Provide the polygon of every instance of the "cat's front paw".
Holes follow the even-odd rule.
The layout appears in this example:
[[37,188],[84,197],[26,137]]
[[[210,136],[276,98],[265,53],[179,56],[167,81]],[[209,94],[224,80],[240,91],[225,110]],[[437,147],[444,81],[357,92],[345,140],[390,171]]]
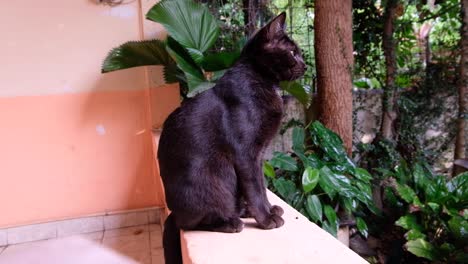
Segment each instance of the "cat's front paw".
[[269,229],[278,228],[284,225],[284,221],[282,217],[278,215],[274,214],[272,214],[270,215],[261,221],[257,221],[259,225],[260,228],[265,229]]
[[284,214],[284,210],[279,206],[277,205],[273,205],[270,209],[270,213],[278,216],[282,216]]

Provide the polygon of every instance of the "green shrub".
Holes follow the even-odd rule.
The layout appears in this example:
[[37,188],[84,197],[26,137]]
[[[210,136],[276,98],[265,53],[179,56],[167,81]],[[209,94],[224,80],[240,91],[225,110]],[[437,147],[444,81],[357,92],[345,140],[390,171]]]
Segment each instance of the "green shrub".
[[351,215],[356,217],[356,224],[361,234],[367,237],[368,232],[366,223],[363,217],[369,212],[378,213],[372,201],[371,181],[372,177],[366,170],[357,167],[348,156],[338,135],[324,127],[318,120],[304,128],[297,126],[293,128],[293,153],[284,153],[276,152],[271,160],[264,163],[264,172],[270,189],[276,193],[288,203],[314,222],[333,235],[336,236],[339,225]]

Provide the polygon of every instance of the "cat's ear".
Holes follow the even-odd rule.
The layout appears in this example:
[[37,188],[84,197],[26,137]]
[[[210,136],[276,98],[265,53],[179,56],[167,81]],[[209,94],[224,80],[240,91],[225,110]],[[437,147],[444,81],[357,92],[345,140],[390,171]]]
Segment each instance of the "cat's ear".
[[287,13],[283,12],[277,16],[268,23],[264,28],[266,31],[266,37],[270,40],[275,38],[275,37],[284,33],[285,29],[286,14]]

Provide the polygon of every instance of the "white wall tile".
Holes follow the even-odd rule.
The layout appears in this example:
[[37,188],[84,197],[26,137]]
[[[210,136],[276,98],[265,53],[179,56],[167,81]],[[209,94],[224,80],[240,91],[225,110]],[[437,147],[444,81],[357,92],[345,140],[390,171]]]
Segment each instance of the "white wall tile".
[[0,229],[0,247],[3,246],[7,245],[7,231],[6,229],[2,229],[1,231]]
[[148,211],[149,219],[149,223],[152,224],[159,224],[160,222],[160,218],[161,210],[163,209],[150,209],[152,210]]
[[140,212],[135,212],[123,214],[116,214],[108,215],[104,216],[104,228],[105,230],[118,228],[125,227],[140,225],[148,224],[149,219],[148,218],[148,213],[147,211],[144,211]]
[[7,229],[7,242],[10,246],[10,244],[14,244],[27,242],[48,239],[57,237],[57,222],[51,222],[49,223],[37,224],[20,227],[10,228]]
[[100,231],[104,230],[104,223],[103,216],[97,216],[93,217],[90,217],[74,219],[61,221],[57,222],[57,236],[59,237],[73,235]]

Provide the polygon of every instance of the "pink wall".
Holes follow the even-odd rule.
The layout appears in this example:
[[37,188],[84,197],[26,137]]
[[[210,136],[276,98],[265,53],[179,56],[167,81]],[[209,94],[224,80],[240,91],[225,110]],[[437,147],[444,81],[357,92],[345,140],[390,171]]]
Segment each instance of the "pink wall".
[[44,1],[0,1],[0,56],[2,63],[0,74],[0,177],[0,227],[18,225],[113,211],[163,205],[163,198],[154,158],[152,126],[158,127],[170,111],[178,105],[177,86],[149,89],[163,84],[161,71],[159,67],[133,69],[104,75],[100,75],[100,65],[104,57],[111,48],[125,41],[164,35],[161,26],[143,21],[142,13],[156,1],[139,0],[127,5],[112,7],[98,5],[93,1],[75,1],[48,0]]

